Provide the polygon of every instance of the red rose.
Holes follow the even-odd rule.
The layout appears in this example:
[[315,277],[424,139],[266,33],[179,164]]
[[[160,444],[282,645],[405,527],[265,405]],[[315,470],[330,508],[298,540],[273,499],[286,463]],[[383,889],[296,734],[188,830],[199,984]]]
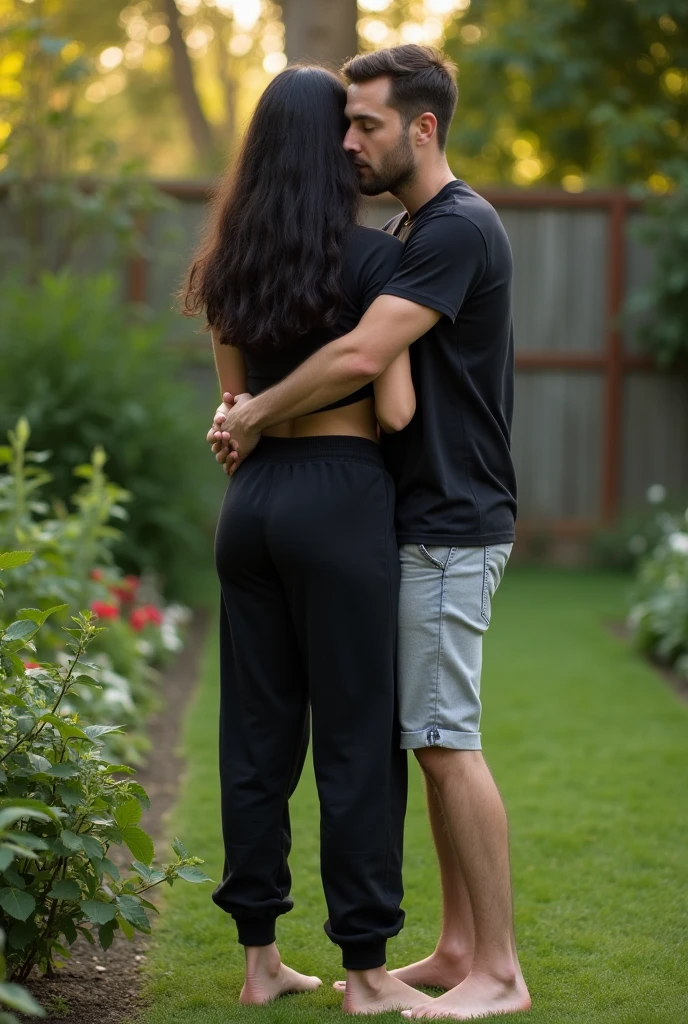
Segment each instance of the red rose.
[[90,606],[92,611],[99,617],[105,619],[115,619],[119,617],[119,608],[116,604],[98,600],[94,600]]
[[148,616],[145,607],[141,607],[133,610],[129,617],[129,623],[134,630],[139,631],[143,629],[148,621]]
[[103,570],[95,568],[90,571],[90,578],[94,580],[98,581],[102,580],[103,576]]
[[163,613],[157,606],[149,604],[144,606],[148,617],[148,621],[156,625],[161,625],[163,621]]
[[41,667],[40,664],[32,661],[29,661],[25,662],[25,668],[28,669],[38,668]]
[[161,625],[163,621],[163,615],[161,610],[157,607],[151,604],[147,604],[135,609],[131,612],[129,619],[129,623],[136,631],[140,631],[149,623],[157,625]]

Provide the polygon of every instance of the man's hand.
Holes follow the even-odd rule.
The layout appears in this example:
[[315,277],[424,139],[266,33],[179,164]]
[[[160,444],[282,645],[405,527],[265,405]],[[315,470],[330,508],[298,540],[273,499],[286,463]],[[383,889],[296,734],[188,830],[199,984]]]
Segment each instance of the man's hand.
[[249,428],[240,410],[253,400],[251,394],[243,394],[235,397],[226,392],[223,396],[223,402],[216,412],[212,427],[207,437],[212,443],[212,450],[215,454],[216,460],[222,464],[225,471],[231,476],[243,461],[257,445],[260,439],[260,433]]

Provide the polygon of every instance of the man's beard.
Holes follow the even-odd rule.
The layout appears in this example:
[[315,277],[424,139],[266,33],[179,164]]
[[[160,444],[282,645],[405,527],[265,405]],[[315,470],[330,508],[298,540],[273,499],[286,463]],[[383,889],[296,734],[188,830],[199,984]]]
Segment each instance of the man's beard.
[[367,164],[367,172],[364,178],[359,172],[359,181],[361,193],[370,196],[382,194],[387,191],[395,193],[409,185],[415,177],[416,170],[413,158],[413,152],[407,134],[403,132],[396,146],[385,156],[379,169],[375,170]]

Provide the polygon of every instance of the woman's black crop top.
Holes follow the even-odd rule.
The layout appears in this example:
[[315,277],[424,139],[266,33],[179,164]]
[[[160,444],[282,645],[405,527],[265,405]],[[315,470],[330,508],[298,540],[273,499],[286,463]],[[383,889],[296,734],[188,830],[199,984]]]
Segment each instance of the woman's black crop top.
[[[394,273],[401,259],[404,246],[397,238],[378,229],[356,226],[346,244],[342,272],[342,303],[336,324],[330,328],[319,328],[290,345],[275,351],[242,351],[246,363],[248,391],[255,396],[283,379],[317,350],[327,343],[348,333],[356,326],[367,309]],[[349,405],[373,394],[373,384],[369,383],[354,393],[318,411],[325,411]]]

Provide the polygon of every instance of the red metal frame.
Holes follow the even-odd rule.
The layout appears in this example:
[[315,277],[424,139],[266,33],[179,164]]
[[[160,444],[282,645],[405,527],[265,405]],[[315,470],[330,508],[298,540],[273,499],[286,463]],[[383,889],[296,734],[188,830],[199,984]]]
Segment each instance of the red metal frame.
[[[612,524],[618,516],[620,496],[620,472],[622,452],[622,405],[625,374],[635,371],[651,372],[658,368],[650,356],[625,353],[619,319],[624,299],[625,275],[625,233],[627,213],[639,207],[640,202],[619,191],[603,191],[576,193],[548,190],[527,191],[493,188],[480,191],[482,195],[497,208],[509,209],[603,209],[608,213],[608,245],[607,310],[608,320],[605,349],[601,352],[554,352],[518,351],[516,358],[516,369],[521,372],[596,372],[604,375],[605,403],[603,421],[602,497],[601,520]],[[212,184],[199,182],[161,182],[156,183],[162,192],[183,200],[205,202],[212,196]],[[530,534],[543,530],[559,536],[582,536],[594,529],[596,524],[587,520],[523,524],[524,533]],[[146,262],[139,259],[132,262],[129,275],[129,296],[137,301],[144,301],[146,292]]]

